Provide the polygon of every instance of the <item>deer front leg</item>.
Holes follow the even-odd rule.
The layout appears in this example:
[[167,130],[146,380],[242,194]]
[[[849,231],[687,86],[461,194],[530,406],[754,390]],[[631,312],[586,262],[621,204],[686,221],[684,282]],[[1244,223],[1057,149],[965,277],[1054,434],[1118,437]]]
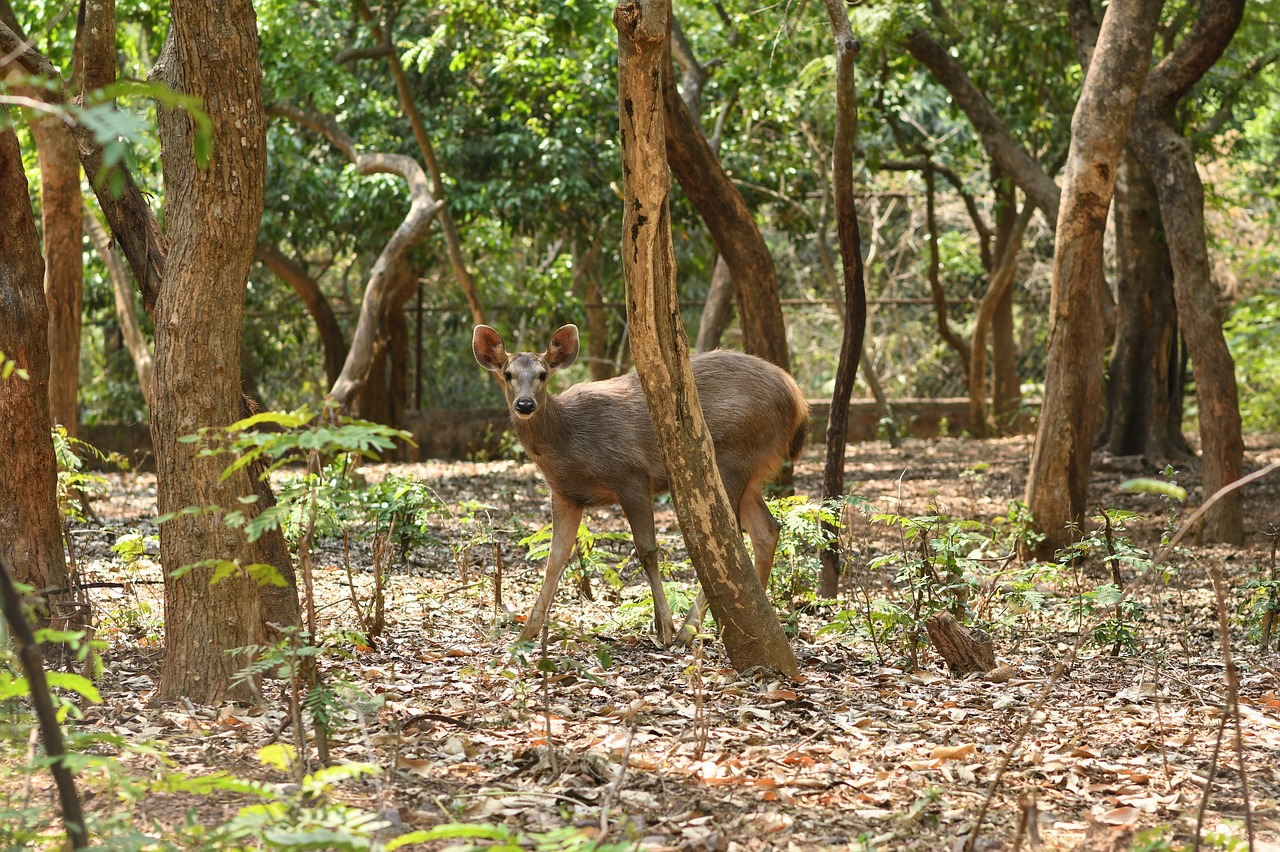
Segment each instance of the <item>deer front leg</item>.
[[652,590],[656,636],[658,642],[665,647],[674,640],[672,619],[661,576],[653,513],[652,496],[646,493],[622,500],[622,507],[631,528],[635,548]]
[[576,544],[576,537],[584,510],[583,506],[553,495],[552,502],[552,539],[544,579],[537,597],[517,641],[530,641],[538,636],[547,617],[563,572]]

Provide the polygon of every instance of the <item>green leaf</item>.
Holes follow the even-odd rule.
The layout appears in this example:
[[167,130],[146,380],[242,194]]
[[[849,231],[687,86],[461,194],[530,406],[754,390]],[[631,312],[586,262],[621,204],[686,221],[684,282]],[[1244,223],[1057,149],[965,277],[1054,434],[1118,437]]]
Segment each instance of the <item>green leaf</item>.
[[60,688],[74,692],[83,698],[96,704],[102,703],[102,699],[98,688],[88,679],[78,674],[62,672],[50,671],[46,673],[47,684],[52,688]]
[[1120,487],[1125,493],[1149,493],[1167,497],[1178,502],[1185,502],[1188,493],[1184,488],[1162,480],[1147,478],[1137,478],[1123,482]]

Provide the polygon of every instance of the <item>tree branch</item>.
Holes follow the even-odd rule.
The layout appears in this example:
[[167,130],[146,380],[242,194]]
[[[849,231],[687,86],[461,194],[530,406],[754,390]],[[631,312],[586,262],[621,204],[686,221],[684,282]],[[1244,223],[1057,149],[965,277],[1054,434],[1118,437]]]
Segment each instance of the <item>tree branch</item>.
[[974,86],[964,69],[941,44],[920,30],[913,30],[901,43],[914,58],[929,69],[937,80],[950,93],[955,104],[963,110],[978,133],[989,155],[1019,186],[1045,214],[1050,221],[1056,221],[1061,192],[1051,176],[1025,152],[1012,136],[985,95]]

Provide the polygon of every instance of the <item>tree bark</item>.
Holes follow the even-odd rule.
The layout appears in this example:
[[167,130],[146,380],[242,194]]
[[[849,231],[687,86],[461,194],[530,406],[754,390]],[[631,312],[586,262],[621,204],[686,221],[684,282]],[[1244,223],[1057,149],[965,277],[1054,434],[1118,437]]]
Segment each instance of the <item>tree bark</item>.
[[731,663],[740,670],[760,665],[796,675],[796,661],[744,547],[737,520],[717,471],[713,443],[705,422],[688,359],[688,342],[678,308],[669,209],[670,180],[663,152],[666,137],[663,104],[658,91],[666,59],[668,0],[629,0],[618,5],[613,15],[619,43],[619,92],[624,190],[623,255],[633,355],[668,472],[677,514],[690,557],[716,619]]
[[288,256],[275,243],[259,242],[256,249],[256,257],[270,270],[293,289],[302,300],[316,325],[324,352],[324,361],[328,386],[332,387],[340,375],[347,353],[347,349],[343,331],[330,304],[318,284],[301,264]]
[[112,246],[110,236],[92,213],[85,211],[85,229],[106,267],[112,287],[117,317],[125,343],[134,365],[143,397],[147,405],[151,405],[153,390],[153,357],[150,345],[145,339],[134,308],[133,292],[125,264]]
[[737,301],[745,351],[789,370],[789,355],[774,262],[749,208],[732,182],[677,90],[669,48],[661,61],[662,88],[666,125],[666,153],[672,172],[706,224],[718,252],[727,264]]
[[[849,404],[864,343],[867,309],[863,262],[853,182],[853,161],[857,124],[857,109],[854,62],[861,47],[852,33],[842,0],[824,0],[833,35],[836,64],[836,123],[832,151],[832,178],[838,240],[841,252],[845,306],[842,338],[825,439],[823,501],[839,499],[844,494],[844,468]],[[823,526],[832,542],[820,552],[821,565],[819,595],[833,599],[838,593],[840,567],[839,529],[824,520]]]
[[1098,42],[1072,121],[1072,138],[1066,169],[1065,190],[1057,221],[1050,316],[1048,362],[1043,403],[1025,496],[1038,531],[1045,536],[1038,555],[1049,558],[1072,539],[1068,525],[1082,526],[1085,517],[1092,446],[1101,425],[1103,329],[1099,322],[1103,269],[1102,244],[1115,177],[1131,115],[1146,74],[1161,0],[1113,0],[1103,20]]
[[[5,110],[0,106],[0,352],[28,375],[25,380],[15,372],[0,381],[0,468],[5,485],[0,503],[0,555],[11,565],[16,580],[39,589],[64,587],[68,582],[56,492],[56,462],[50,433],[49,392],[48,310],[43,291],[44,265],[17,138]],[[41,602],[38,606],[41,621],[46,621],[51,611]]]
[[[238,507],[240,498],[254,492],[247,472],[241,471],[222,481],[223,459],[200,457],[200,445],[178,440],[202,428],[227,426],[241,417],[240,350],[245,292],[263,205],[266,146],[255,12],[249,0],[173,0],[169,35],[153,75],[177,92],[199,98],[213,125],[212,153],[207,168],[197,164],[192,145],[193,123],[186,111],[158,108],[170,248],[155,309],[156,345],[152,430],[156,453],[159,510],[163,515],[194,506]],[[200,703],[255,699],[259,691],[253,679],[231,688],[230,679],[249,662],[245,654],[229,652],[262,641],[257,584],[239,573],[211,587],[209,568],[199,567],[178,578],[165,577],[166,652],[157,689],[162,700],[185,698]],[[256,551],[241,531],[226,528],[218,512],[179,515],[161,525],[161,561],[168,573],[212,558],[237,560],[243,567],[255,562]]]
[[367,416],[353,408],[381,353],[385,352],[388,342],[386,334],[388,312],[394,310],[396,289],[407,272],[408,254],[425,235],[442,205],[432,194],[427,175],[419,163],[407,156],[382,153],[365,154],[357,150],[354,141],[330,117],[317,115],[286,105],[273,105],[269,113],[283,116],[324,136],[349,158],[361,175],[393,173],[406,181],[410,194],[410,207],[404,219],[382,250],[369,275],[355,332],[340,375],[331,388],[329,397],[342,408]]
[[[1200,421],[1203,489],[1206,498],[1242,475],[1243,443],[1233,362],[1222,332],[1222,318],[1210,275],[1204,219],[1204,194],[1189,140],[1178,133],[1175,124],[1177,106],[1188,90],[1216,63],[1231,40],[1243,16],[1244,0],[1206,0],[1193,27],[1176,48],[1151,71],[1134,115],[1130,143],[1154,183],[1169,247],[1178,317],[1194,369]],[[1242,496],[1236,490],[1213,505],[1205,516],[1203,533],[1206,540],[1240,544],[1243,540]]]
[[1117,175],[1115,213],[1116,248],[1117,328],[1109,366],[1107,448],[1114,455],[1143,455],[1156,462],[1189,458],[1190,451],[1181,431],[1181,362],[1172,269],[1154,185],[1129,148]]
[[40,167],[42,227],[45,261],[44,290],[49,312],[48,339],[51,360],[49,374],[50,416],[53,423],[62,425],[73,437],[78,432],[78,394],[83,278],[83,205],[80,190],[80,165],[76,143],[70,128],[58,117],[42,117],[29,122],[37,149]]

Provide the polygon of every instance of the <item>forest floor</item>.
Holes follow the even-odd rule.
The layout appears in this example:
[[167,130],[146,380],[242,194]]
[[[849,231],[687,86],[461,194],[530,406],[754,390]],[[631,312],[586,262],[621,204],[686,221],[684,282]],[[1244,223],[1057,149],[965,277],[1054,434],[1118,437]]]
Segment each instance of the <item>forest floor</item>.
[[[346,682],[375,699],[334,721],[332,759],[375,763],[383,772],[339,783],[331,796],[390,819],[394,833],[458,822],[506,827],[521,848],[571,849],[588,837],[647,850],[960,849],[998,777],[975,849],[1178,849],[1195,835],[1198,809],[1210,788],[1202,832],[1244,838],[1247,805],[1259,849],[1280,850],[1280,654],[1262,652],[1243,610],[1247,582],[1275,576],[1273,532],[1280,528],[1280,475],[1245,490],[1247,544],[1242,548],[1191,545],[1133,594],[1144,614],[1128,616],[1127,643],[1086,643],[1034,713],[1056,664],[1071,661],[1080,627],[1079,596],[1107,580],[1100,565],[1028,567],[1004,556],[998,536],[984,544],[957,527],[931,526],[933,570],[945,575],[945,554],[957,554],[970,592],[968,609],[992,634],[1005,681],[951,677],[913,616],[911,592],[897,573],[923,552],[893,523],[852,515],[847,598],[839,604],[806,605],[799,587],[812,582],[812,559],[804,552],[779,556],[774,593],[800,666],[800,680],[732,671],[715,639],[695,650],[654,644],[644,577],[628,554],[629,540],[599,539],[597,556],[620,573],[621,589],[592,576],[593,601],[567,580],[557,596],[548,649],[512,648],[517,623],[539,587],[542,566],[518,542],[550,521],[546,489],[527,461],[367,466],[371,481],[392,473],[422,481],[447,507],[386,584],[385,631],[372,649],[337,639],[338,651],[321,662],[328,683]],[[101,704],[89,707],[81,725],[157,751],[117,750],[118,764],[145,777],[165,758],[188,775],[221,771],[273,785],[288,797],[290,776],[260,761],[257,750],[273,741],[290,743],[287,688],[268,679],[260,706],[157,706],[152,703],[160,656],[162,594],[154,561],[125,568],[108,547],[122,533],[154,533],[154,476],[111,474],[110,492],[94,504],[100,519],[73,534],[85,580],[129,580],[125,588],[93,590],[99,638],[107,642]],[[990,526],[1023,491],[1031,441],[1016,438],[995,441],[915,440],[896,451],[879,442],[848,447],[846,487],[886,514],[971,519]],[[316,553],[316,595],[323,631],[358,628],[354,599],[369,601],[373,558],[368,540],[353,536],[347,558],[340,538],[325,539]],[[1158,474],[1136,459],[1097,459],[1091,503],[1138,513],[1125,535],[1149,552],[1156,550],[1168,508],[1159,495],[1122,493],[1122,480]],[[253,797],[218,792],[151,794],[135,804],[134,825],[179,836],[188,813],[203,826],[228,820]],[[1217,751],[1227,682],[1210,570],[1220,569],[1227,585],[1231,646],[1240,681],[1241,756],[1230,725]],[[659,505],[658,525],[684,595],[692,582],[669,503]],[[796,468],[796,493],[813,497],[821,488],[820,448],[811,447]],[[1280,457],[1280,436],[1250,440],[1247,470]],[[587,522],[596,533],[627,530],[617,509],[590,511]],[[120,806],[118,797],[99,795],[87,807],[101,816]],[[867,600],[876,603],[877,642],[868,638]],[[1184,470],[1176,479],[1196,496],[1197,474]],[[494,600],[499,551],[503,574],[500,603]],[[1121,567],[1128,583],[1140,559]]]

